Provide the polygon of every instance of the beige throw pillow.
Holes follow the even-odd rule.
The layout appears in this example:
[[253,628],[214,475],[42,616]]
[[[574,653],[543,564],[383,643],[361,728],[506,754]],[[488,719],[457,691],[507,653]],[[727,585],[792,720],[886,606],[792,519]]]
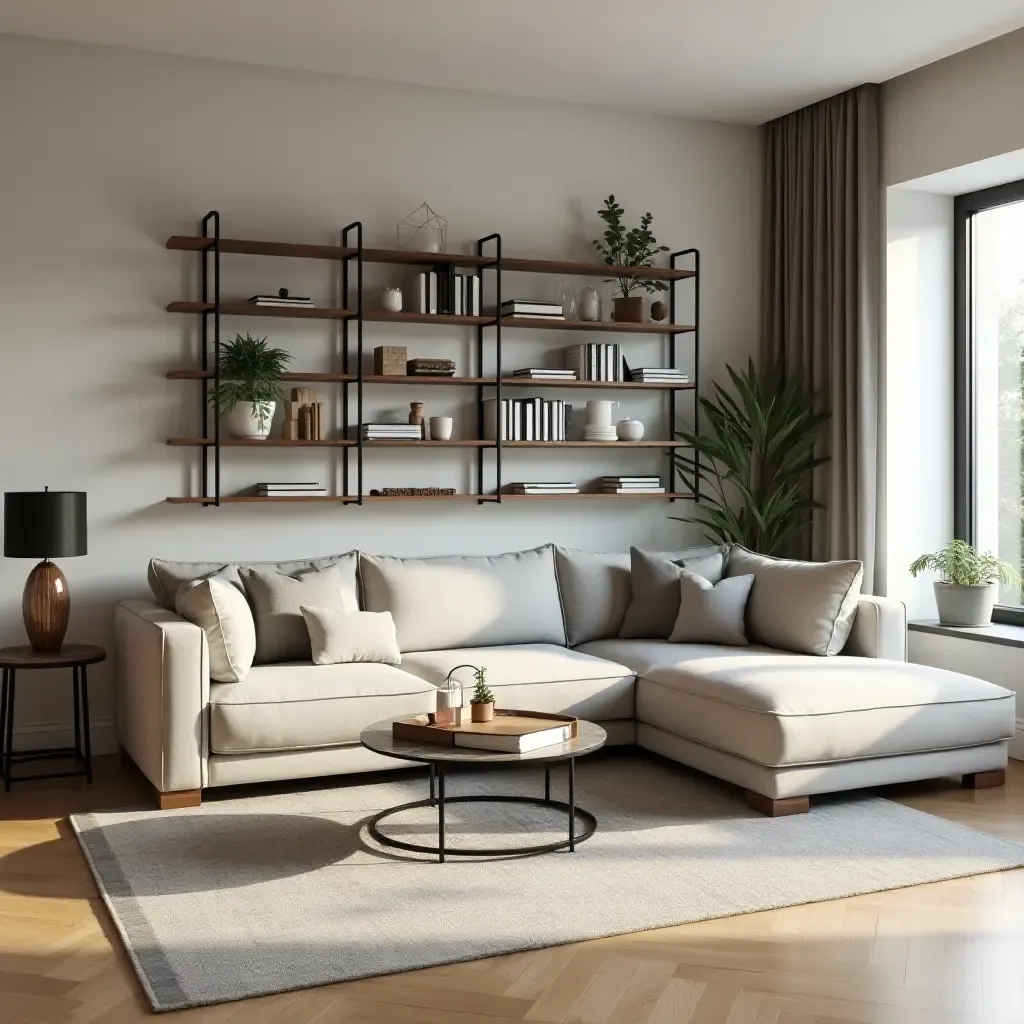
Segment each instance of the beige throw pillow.
[[253,608],[256,632],[256,650],[255,663],[261,664],[311,660],[310,638],[301,609],[303,605],[345,611],[358,610],[351,596],[343,591],[339,566],[333,564],[325,569],[300,573],[293,576],[246,567],[239,567],[239,573]]
[[735,544],[728,557],[726,577],[754,574],[754,582],[747,608],[747,634],[755,642],[790,652],[827,656],[839,654],[849,637],[856,614],[863,576],[863,564],[855,560],[818,563],[769,557]]
[[745,610],[754,579],[752,574],[721,579],[714,584],[698,574],[683,570],[680,576],[680,603],[678,616],[669,640],[674,643],[716,644],[732,646],[748,646],[748,641],[745,634]]
[[361,662],[399,665],[401,660],[394,621],[390,612],[375,613],[302,606],[301,611],[308,630],[313,662],[318,665]]
[[244,596],[232,583],[215,575],[204,579],[189,581],[181,585],[175,598],[175,609],[180,616],[202,628],[206,635],[209,652],[211,679],[221,682],[241,682],[247,675],[253,663],[256,647],[256,632],[252,611]]

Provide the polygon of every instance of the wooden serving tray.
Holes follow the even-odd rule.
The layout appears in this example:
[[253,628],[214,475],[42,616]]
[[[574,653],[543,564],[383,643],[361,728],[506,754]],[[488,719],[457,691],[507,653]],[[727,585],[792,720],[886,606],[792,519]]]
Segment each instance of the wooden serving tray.
[[484,723],[465,721],[459,726],[442,726],[431,724],[429,715],[421,715],[408,719],[394,721],[392,728],[394,738],[420,742],[427,742],[447,746],[455,746],[455,736],[459,734],[510,735],[519,736],[567,725],[570,729],[570,738],[578,738],[579,720],[573,716],[507,709],[495,709],[492,721]]

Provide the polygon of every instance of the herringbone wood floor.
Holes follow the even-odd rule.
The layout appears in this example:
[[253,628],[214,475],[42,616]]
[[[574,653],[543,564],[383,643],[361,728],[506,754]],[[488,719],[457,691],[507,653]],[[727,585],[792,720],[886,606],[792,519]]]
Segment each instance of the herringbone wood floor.
[[[737,917],[170,1014],[168,1024],[506,1024],[510,1021],[636,1024],[1019,1024],[1024,1020],[1024,874],[1021,870]],[[57,1024],[127,1024],[152,1018],[65,820],[70,812],[121,806],[148,796],[141,779],[114,758],[99,759],[97,783],[88,791],[79,780],[25,784],[0,797],[0,1021]],[[1006,789],[963,791],[953,779],[888,789],[888,797],[1024,843],[1024,763],[1012,762]]]

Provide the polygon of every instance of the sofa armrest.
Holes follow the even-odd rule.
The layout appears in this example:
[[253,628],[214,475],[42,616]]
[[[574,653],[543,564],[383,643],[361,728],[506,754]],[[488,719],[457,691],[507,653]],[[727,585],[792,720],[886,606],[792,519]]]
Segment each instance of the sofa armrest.
[[120,743],[159,792],[201,789],[207,782],[209,666],[207,639],[202,629],[153,602],[133,600],[120,603],[115,609],[115,639],[117,682],[117,730]]
[[906,608],[902,602],[892,598],[863,595],[859,599],[855,621],[850,636],[842,653],[848,655],[903,661],[907,661],[907,621]]

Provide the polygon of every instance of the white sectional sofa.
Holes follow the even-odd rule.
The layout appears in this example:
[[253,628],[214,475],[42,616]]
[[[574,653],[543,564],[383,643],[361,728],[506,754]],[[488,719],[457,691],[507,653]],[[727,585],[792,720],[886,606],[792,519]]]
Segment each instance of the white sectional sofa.
[[[500,706],[574,714],[602,724],[612,744],[634,744],[743,787],[752,806],[770,814],[803,812],[814,794],[930,777],[961,775],[970,786],[1000,783],[1015,722],[1014,694],[982,680],[905,662],[906,622],[902,604],[850,589],[844,629],[831,635],[839,655],[799,654],[756,643],[742,647],[670,642],[663,636],[644,637],[635,602],[657,598],[653,583],[637,583],[628,553],[602,554],[547,546],[506,555],[394,558],[352,553],[320,559],[263,566],[291,576],[337,564],[352,601],[365,610],[391,612],[402,656],[401,664],[255,664],[241,682],[211,682],[209,645],[204,630],[173,612],[175,591],[185,581],[216,572],[243,587],[235,566],[223,563],[151,562],[149,579],[157,601],[125,601],[116,608],[119,738],[122,746],[154,785],[163,808],[199,803],[202,789],[233,784],[332,775],[401,766],[358,745],[360,730],[379,719],[434,710],[434,688],[459,664],[484,665]],[[703,565],[702,559],[717,557],[720,575],[741,555],[723,549],[705,548],[660,553],[675,565]],[[791,618],[757,570],[748,614],[758,593],[785,630]],[[815,589],[797,577],[792,616],[805,615]]]

